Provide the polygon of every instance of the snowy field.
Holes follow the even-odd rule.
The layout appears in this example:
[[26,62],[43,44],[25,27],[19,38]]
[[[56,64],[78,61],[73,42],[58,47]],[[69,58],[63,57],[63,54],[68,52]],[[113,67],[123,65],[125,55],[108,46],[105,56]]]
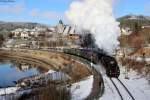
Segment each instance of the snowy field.
[[[133,96],[134,96],[135,100],[150,100],[150,83],[148,83],[148,79],[147,81],[146,77],[141,76],[143,75],[138,75],[135,71],[131,71],[128,73],[128,77],[130,78],[126,79],[125,78],[125,70],[124,68],[120,68],[121,72],[121,74],[119,78],[124,84],[126,86]],[[107,76],[103,74],[103,78],[105,87],[105,90],[103,96],[99,99],[102,100],[121,100],[121,99],[116,90],[114,86],[110,80]],[[124,94],[125,97],[126,95],[126,100],[130,100],[129,99],[125,92],[123,92]],[[117,83],[116,83],[116,84],[120,85]]]
[[123,68],[121,68],[121,73],[122,73],[119,78],[123,83],[124,81],[124,83],[129,90],[135,98],[137,100],[150,100],[150,84],[147,78],[141,75],[140,75],[136,72],[132,70],[130,70],[130,72],[128,74],[129,79],[125,79],[125,69]]
[[84,100],[91,92],[93,85],[93,75],[90,76],[84,80],[77,83],[72,84],[71,89],[71,100]]

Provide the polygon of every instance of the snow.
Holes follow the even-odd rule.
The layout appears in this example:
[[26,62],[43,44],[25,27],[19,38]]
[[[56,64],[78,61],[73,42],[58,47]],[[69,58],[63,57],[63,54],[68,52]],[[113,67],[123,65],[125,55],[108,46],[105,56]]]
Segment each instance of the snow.
[[[9,87],[7,88],[1,88],[0,91],[0,96],[8,94],[10,94],[14,93],[20,89],[20,87]],[[55,72],[56,71],[50,70],[45,74],[51,74]]]
[[[23,95],[25,93],[27,94],[27,93],[30,93],[31,92],[31,89],[23,90],[23,91],[19,90],[20,88],[19,87],[16,88],[16,87],[11,87],[11,88],[8,88],[6,89],[5,94],[6,94],[7,91],[8,95],[2,95],[0,96],[0,100],[19,100],[17,98],[20,97],[20,95]],[[3,91],[4,89],[2,90]],[[11,99],[10,98],[11,98]],[[12,99],[13,98],[13,99]]]
[[[144,57],[135,57],[137,58],[133,57],[128,58],[131,59],[133,59],[137,61],[143,61],[143,58]],[[146,62],[150,62],[150,57],[145,57],[144,59]]]
[[91,92],[93,85],[93,75],[90,76],[86,79],[82,81],[72,84],[71,89],[71,93],[72,97],[71,95],[71,100],[84,100]]
[[[131,93],[135,99],[136,100],[150,100],[150,84],[146,78],[146,77],[143,76],[139,74],[132,70],[129,73],[128,71],[128,75],[129,79],[125,79],[125,69],[122,67],[120,67],[121,75],[120,73],[119,79],[121,80]],[[100,99],[98,100],[121,100],[120,97],[117,92],[116,89],[110,80],[105,73],[104,69],[103,68],[99,68],[100,73],[102,73],[104,84],[105,88],[104,93]],[[125,99],[127,100],[132,100],[126,92],[120,84],[119,82],[118,84],[116,80],[115,82],[119,88],[120,92],[121,90],[123,94],[124,92],[123,97],[127,98]],[[99,66],[97,65],[97,67],[103,67],[99,65]]]
[[129,94],[124,88],[122,85],[123,84],[120,84],[118,80],[114,78],[112,79],[117,86],[117,87],[119,90],[123,98],[126,98],[126,100],[133,100]]
[[52,80],[56,81],[60,81],[58,80],[63,81],[68,81],[66,80],[71,79],[70,76],[65,73],[61,72],[55,72],[49,75],[51,76],[49,76]]
[[57,80],[61,80],[65,81],[69,79],[71,79],[70,76],[65,73],[61,72],[57,72],[53,70],[50,70],[45,74],[49,75],[49,76],[51,79],[56,81]]
[[104,84],[104,89],[105,87],[104,94],[103,93],[102,98],[101,96],[99,100],[120,100],[119,94],[117,92],[113,84],[108,77],[107,77],[105,68],[103,67],[101,66],[103,65],[98,65],[92,64],[95,69],[99,72],[100,72],[103,78]]
[[101,66],[103,65],[94,65],[93,63],[93,67],[99,72],[100,72],[103,78],[104,84],[104,89],[105,87],[104,94],[103,93],[102,98],[101,96],[99,100],[120,100],[119,94],[117,92],[113,84],[108,77],[107,77],[105,68],[103,67]]
[[45,74],[50,74],[55,72],[57,71],[51,70],[50,70]]
[[[135,99],[136,100],[150,100],[150,84],[146,78],[146,77],[143,76],[132,70],[129,71],[128,74],[129,79],[126,79],[125,76],[126,76],[124,67],[120,66],[120,70],[121,74],[120,73],[119,79],[121,80],[131,93]],[[85,79],[79,82],[72,84],[71,89],[71,100],[82,100],[84,99],[91,93],[93,85],[93,74]],[[110,80],[105,73],[106,73],[104,68],[100,65],[94,65],[92,64],[96,70],[100,72],[102,74],[105,88],[104,93],[100,99],[98,100],[120,100],[120,97],[116,89],[113,84]],[[19,87],[8,87],[10,88],[0,89],[0,95],[15,93],[16,93],[17,90],[19,90]],[[124,98],[125,96],[126,100],[131,100],[131,98],[129,98],[129,96],[120,84],[116,81],[114,81],[117,85],[117,86],[121,92]],[[55,73],[55,71],[50,70],[46,73]],[[0,100],[1,98],[3,96],[0,96]]]
[[14,93],[19,89],[21,88],[19,87],[7,87],[9,88],[4,88],[0,89],[0,95],[2,95]]
[[123,68],[121,68],[121,73],[122,73],[119,78],[125,85],[127,87],[128,87],[129,90],[132,94],[136,100],[150,100],[150,83],[148,83],[148,79],[147,81],[146,77],[144,77],[136,72],[132,70],[131,69],[129,73],[128,71],[128,75],[129,79],[125,79],[125,69]]
[[119,95],[117,91],[116,90],[116,89],[113,84],[107,76],[104,76],[103,79],[105,88],[103,96],[98,100],[121,100]]

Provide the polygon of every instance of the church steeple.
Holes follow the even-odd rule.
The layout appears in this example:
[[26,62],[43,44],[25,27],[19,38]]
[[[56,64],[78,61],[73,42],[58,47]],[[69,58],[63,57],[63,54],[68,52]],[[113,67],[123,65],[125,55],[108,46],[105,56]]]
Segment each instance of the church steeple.
[[59,23],[60,24],[64,25],[63,24],[63,22],[60,18]]

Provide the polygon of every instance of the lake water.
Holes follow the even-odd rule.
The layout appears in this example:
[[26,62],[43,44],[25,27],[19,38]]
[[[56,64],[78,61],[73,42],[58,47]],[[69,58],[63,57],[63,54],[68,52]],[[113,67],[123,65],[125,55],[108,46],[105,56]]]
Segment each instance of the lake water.
[[14,61],[1,61],[0,59],[0,88],[2,88],[10,86],[15,86],[15,82],[20,79],[26,77],[36,75],[42,73],[43,71],[40,66],[39,68],[38,66],[25,63]]

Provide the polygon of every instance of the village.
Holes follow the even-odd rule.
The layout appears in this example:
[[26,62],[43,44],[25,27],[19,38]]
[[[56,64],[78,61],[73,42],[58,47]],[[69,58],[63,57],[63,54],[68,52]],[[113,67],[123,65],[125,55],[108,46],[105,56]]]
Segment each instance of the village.
[[[13,30],[8,33],[7,37],[5,37],[2,47],[5,48],[9,48],[14,49],[12,48],[28,49],[53,48],[95,48],[95,41],[88,31],[84,33],[86,34],[81,34],[75,30],[77,29],[75,28],[77,27],[64,24],[62,20],[59,20],[58,24],[57,24],[54,26],[45,27],[38,25],[37,25],[34,27],[27,29],[29,28],[17,28]],[[150,43],[149,45],[150,36],[149,38],[150,26],[148,25],[140,25],[137,23],[133,24],[132,27],[123,23],[120,26],[120,32],[121,34],[119,38],[120,43],[120,47],[117,48],[115,54],[113,55],[117,55],[120,57],[119,59],[125,58],[136,59],[136,61],[143,61],[143,59],[147,62],[145,65],[145,66],[149,66],[150,58],[149,60],[150,52]],[[135,15],[131,16],[127,19],[125,20],[137,20]]]
[[69,47],[73,48],[75,47],[79,47],[80,43],[79,45],[80,39],[80,35],[76,33],[75,32],[75,28],[68,25],[64,25],[62,21],[60,20],[58,24],[58,25],[51,27],[47,28],[43,28],[39,26],[35,27],[32,29],[26,29],[18,28],[10,32],[6,40],[5,39],[4,47],[11,48],[33,48],[48,47]]
[[[38,73],[34,75],[29,76],[25,76],[19,79],[20,80],[12,81],[16,84],[14,86],[18,88],[17,91],[23,91],[27,89],[33,89],[36,94],[36,88],[43,87],[49,84],[49,82],[58,86],[73,86],[72,82],[77,82],[83,77],[87,76],[91,77],[89,72],[86,71],[93,67],[93,63],[88,64],[89,68],[80,66],[84,64],[81,61],[87,64],[87,61],[79,59],[85,57],[92,62],[92,60],[99,61],[99,60],[94,59],[98,55],[87,52],[90,50],[96,50],[100,51],[104,48],[99,48],[96,43],[95,37],[93,37],[93,34],[88,31],[84,30],[82,32],[78,32],[75,26],[68,25],[64,24],[62,20],[59,20],[58,24],[51,26],[44,27],[39,24],[33,27],[25,28],[19,27],[15,28],[7,33],[4,37],[4,39],[0,38],[0,43],[2,39],[1,49],[1,58],[8,58],[12,60],[15,59],[18,64],[14,65],[17,73],[25,73],[29,70],[35,69],[39,66],[43,69],[45,68],[50,70],[42,73]],[[118,37],[119,43],[120,43],[111,56],[115,58],[119,66],[121,72],[120,77],[124,80],[128,81],[132,81],[133,76],[129,75],[134,72],[141,77],[146,79],[150,84],[150,35],[149,37],[150,31],[150,25],[139,25],[139,23],[135,23],[130,26],[123,23],[119,28],[120,32],[120,36]],[[130,20],[137,20],[135,16],[132,16],[127,19]],[[98,84],[101,78],[96,79],[94,75],[97,86],[101,86]],[[73,59],[77,60],[76,63],[81,62],[75,66]],[[75,86],[75,90],[79,88],[80,90],[80,85]],[[81,58],[77,58],[73,56],[69,56],[69,54],[77,56]],[[2,95],[8,94],[2,90]],[[75,72],[72,70],[76,69],[73,67],[78,67]],[[107,79],[104,75],[104,80],[108,80]],[[25,62],[29,62],[33,64],[24,63]],[[65,52],[66,54],[69,57],[65,57]],[[99,91],[100,87],[95,90]],[[96,70],[101,71],[102,69],[98,69]],[[23,62],[18,62],[22,60]],[[37,66],[36,64],[41,64]],[[54,68],[52,70],[49,68]],[[85,80],[83,79],[81,82]],[[84,68],[86,69],[81,69]]]

